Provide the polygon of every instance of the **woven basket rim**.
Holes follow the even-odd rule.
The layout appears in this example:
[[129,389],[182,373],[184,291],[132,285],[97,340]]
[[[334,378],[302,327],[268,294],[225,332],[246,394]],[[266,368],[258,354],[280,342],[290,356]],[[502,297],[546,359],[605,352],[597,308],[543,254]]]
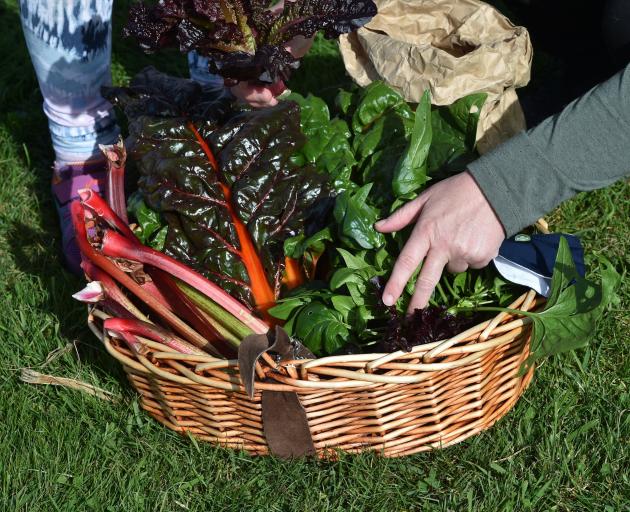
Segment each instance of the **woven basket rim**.
[[[423,381],[431,374],[465,366],[477,361],[490,351],[501,345],[511,343],[527,329],[532,319],[501,311],[495,316],[468,329],[451,338],[413,347],[410,352],[370,353],[332,356],[277,362],[267,354],[263,354],[260,364],[256,365],[256,390],[293,391],[303,393],[314,393],[326,390],[343,390],[375,387],[385,385],[410,384]],[[109,316],[96,307],[89,312],[88,324],[94,333],[103,343],[108,353],[126,367],[142,374],[153,374],[173,383],[194,386],[209,386],[228,391],[245,392],[238,373],[238,361],[219,358],[211,355],[189,355],[179,353],[157,342],[140,338],[147,350],[147,354],[132,353],[123,342],[104,333],[96,324]],[[538,308],[544,299],[531,289],[515,300],[508,308],[528,311]],[[186,367],[183,363],[195,364],[194,371]],[[168,362],[168,368],[158,366],[161,361]]]

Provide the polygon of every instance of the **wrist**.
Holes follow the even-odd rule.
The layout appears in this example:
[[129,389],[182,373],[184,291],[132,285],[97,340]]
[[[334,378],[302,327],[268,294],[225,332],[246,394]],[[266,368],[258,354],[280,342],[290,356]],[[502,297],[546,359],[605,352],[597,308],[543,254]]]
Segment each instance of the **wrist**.
[[492,189],[488,190],[484,188],[486,181],[484,180],[479,180],[475,173],[468,169],[467,168],[464,172],[470,179],[474,187],[475,192],[482,202],[483,206],[490,211],[502,231],[504,237],[508,237],[508,226],[502,217],[501,213],[497,209],[489,196]]

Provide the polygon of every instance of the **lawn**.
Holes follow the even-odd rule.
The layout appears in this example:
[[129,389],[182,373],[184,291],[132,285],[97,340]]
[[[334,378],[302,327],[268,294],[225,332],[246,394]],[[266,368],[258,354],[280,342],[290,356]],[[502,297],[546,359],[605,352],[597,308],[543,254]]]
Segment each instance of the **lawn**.
[[[628,312],[630,289],[625,274],[618,301],[605,316],[590,347],[545,360],[537,370],[533,382],[516,407],[490,430],[449,449],[389,461],[373,454],[342,457],[337,463],[308,460],[287,462],[219,449],[172,433],[146,416],[124,375],[85,326],[85,309],[69,297],[82,283],[62,269],[57,221],[48,187],[52,157],[40,96],[19,28],[16,0],[0,0],[0,510],[23,511],[142,510],[155,511],[206,510],[299,511],[524,510],[613,511],[630,509],[630,388],[630,318]],[[630,266],[630,183],[621,183],[606,190],[580,195],[549,216],[553,229],[581,235],[589,253],[603,253],[624,273]],[[319,42],[289,86],[301,92],[314,88],[330,100],[339,85],[347,84],[334,43]],[[116,2],[113,68],[116,83],[122,83],[151,60],[118,37],[127,2]],[[85,381],[114,393],[115,401],[110,403],[71,389],[24,384],[19,378],[22,367]],[[152,60],[160,69],[186,74],[184,58],[175,55]],[[54,359],[42,367],[49,353],[59,351]]]

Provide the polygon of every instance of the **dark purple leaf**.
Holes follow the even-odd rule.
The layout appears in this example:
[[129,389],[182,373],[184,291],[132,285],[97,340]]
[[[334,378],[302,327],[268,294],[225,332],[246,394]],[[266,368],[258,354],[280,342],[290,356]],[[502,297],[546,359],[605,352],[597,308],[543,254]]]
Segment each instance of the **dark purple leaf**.
[[263,83],[273,83],[288,78],[291,70],[297,68],[297,62],[285,49],[285,44],[298,35],[310,37],[321,29],[328,39],[352,31],[368,22],[376,13],[376,6],[372,0],[313,0],[285,1],[283,9],[271,10],[268,2],[259,0],[164,0],[152,6],[141,3],[132,6],[124,35],[136,37],[143,50],[152,52],[164,47],[178,45],[181,51],[197,50],[201,54],[212,58],[211,70],[230,80],[257,80]]

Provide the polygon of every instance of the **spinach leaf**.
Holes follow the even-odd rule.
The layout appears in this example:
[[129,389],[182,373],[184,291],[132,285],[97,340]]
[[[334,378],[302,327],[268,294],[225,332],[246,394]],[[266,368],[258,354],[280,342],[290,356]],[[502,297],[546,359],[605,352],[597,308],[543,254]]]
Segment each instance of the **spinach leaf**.
[[449,106],[435,108],[432,112],[431,119],[433,135],[433,139],[428,157],[428,172],[432,173],[468,154],[473,152],[475,147],[477,127],[480,113],[487,96],[484,92],[464,97]]
[[375,249],[381,247],[385,242],[384,236],[375,230],[373,226],[377,219],[379,213],[377,209],[371,206],[367,199],[373,184],[366,184],[354,193],[347,191],[340,194],[336,200],[333,215],[337,225],[337,235],[340,241],[347,247],[358,249]]
[[337,118],[331,120],[327,104],[321,99],[309,94],[306,98],[293,92],[286,99],[297,103],[300,107],[300,119],[301,131],[306,137],[306,143],[293,157],[296,164],[303,165],[309,163],[330,176],[333,188],[338,192],[356,187],[350,180],[353,167],[356,163],[349,139],[351,134],[346,122]]
[[620,276],[611,263],[606,258],[601,258],[601,283],[595,283],[580,276],[577,271],[566,239],[562,236],[554,267],[550,295],[543,311],[539,313],[527,313],[533,320],[533,329],[530,355],[524,364],[527,368],[540,358],[583,347],[591,340],[595,332],[597,322],[612,299],[616,288],[620,280]]
[[136,192],[129,197],[127,208],[130,215],[135,218],[137,224],[134,233],[142,243],[151,247],[159,251],[163,250],[168,227],[162,220],[158,212],[148,207],[142,198],[141,194]]
[[352,121],[352,129],[355,134],[362,133],[379,118],[386,112],[399,107],[403,109],[408,108],[406,103],[400,94],[393,90],[383,82],[379,81],[374,81],[362,90],[359,94],[358,106],[353,114]]
[[408,147],[401,156],[393,172],[392,190],[397,197],[404,196],[418,191],[426,182],[426,162],[432,142],[431,111],[430,91],[426,90],[415,112],[414,127]]
[[330,308],[319,302],[312,302],[304,307],[296,318],[293,328],[294,333],[314,354],[319,355],[329,354],[335,352],[345,345],[350,333],[348,325],[344,323],[342,314],[335,310]]

